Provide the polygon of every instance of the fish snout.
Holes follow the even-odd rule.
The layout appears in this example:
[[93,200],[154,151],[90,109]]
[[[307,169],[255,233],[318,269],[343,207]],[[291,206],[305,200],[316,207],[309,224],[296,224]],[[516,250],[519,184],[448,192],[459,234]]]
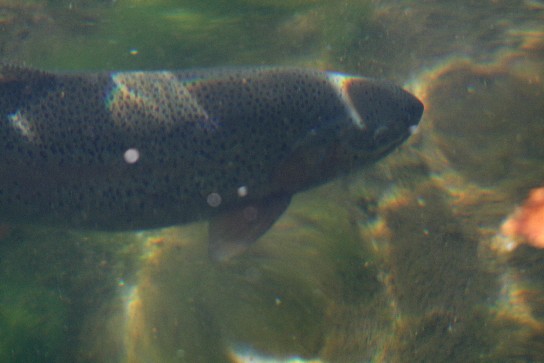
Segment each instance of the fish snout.
[[420,121],[423,114],[424,108],[423,104],[417,97],[410,93],[404,90],[402,90],[405,94],[405,98],[406,98],[404,107],[405,111],[405,125],[407,125],[410,133],[414,133],[414,132],[418,125]]

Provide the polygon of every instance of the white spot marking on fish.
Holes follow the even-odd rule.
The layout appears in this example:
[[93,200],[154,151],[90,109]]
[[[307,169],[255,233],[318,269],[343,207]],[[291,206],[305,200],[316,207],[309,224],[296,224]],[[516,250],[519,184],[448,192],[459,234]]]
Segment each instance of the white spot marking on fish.
[[246,186],[240,186],[237,190],[238,196],[242,198],[243,197],[247,196],[248,192],[248,190]]
[[222,200],[222,199],[219,193],[213,192],[214,193],[210,193],[207,197],[207,203],[212,207],[217,207],[221,204]]
[[140,156],[140,155],[139,151],[135,148],[130,148],[126,150],[124,154],[124,158],[125,162],[129,164],[133,164],[137,162],[139,160]]

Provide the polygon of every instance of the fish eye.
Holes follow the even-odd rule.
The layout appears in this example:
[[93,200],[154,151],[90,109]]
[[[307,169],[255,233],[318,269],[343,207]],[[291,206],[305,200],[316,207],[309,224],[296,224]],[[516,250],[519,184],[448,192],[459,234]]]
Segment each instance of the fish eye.
[[387,140],[388,136],[388,132],[389,128],[386,126],[379,126],[375,131],[373,135],[373,138],[374,144],[378,145],[382,143]]

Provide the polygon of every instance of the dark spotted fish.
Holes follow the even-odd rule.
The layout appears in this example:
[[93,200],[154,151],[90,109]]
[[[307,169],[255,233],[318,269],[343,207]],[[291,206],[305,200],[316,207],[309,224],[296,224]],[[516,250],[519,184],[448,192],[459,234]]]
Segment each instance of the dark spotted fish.
[[45,224],[59,226],[108,230],[153,228],[204,219],[210,219],[209,235],[211,256],[219,259],[238,254],[265,232],[285,210],[293,194],[378,160],[404,141],[419,121],[424,108],[419,100],[399,87],[381,81],[313,70],[281,68],[249,68],[171,72],[49,73],[18,67],[0,65],[0,222]]

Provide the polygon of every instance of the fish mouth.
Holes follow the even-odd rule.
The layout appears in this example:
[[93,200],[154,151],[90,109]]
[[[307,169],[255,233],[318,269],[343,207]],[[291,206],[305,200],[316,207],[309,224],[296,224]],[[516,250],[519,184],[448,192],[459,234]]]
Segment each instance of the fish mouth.
[[411,132],[407,131],[399,136],[397,139],[390,141],[386,144],[382,145],[384,146],[376,150],[375,154],[374,154],[376,159],[382,158],[383,157],[387,155],[396,149],[406,141],[412,134]]
[[407,104],[409,105],[407,113],[408,115],[407,120],[407,124],[410,135],[415,132],[421,120],[424,110],[424,104],[414,95],[410,93],[405,91],[408,95],[408,99]]

